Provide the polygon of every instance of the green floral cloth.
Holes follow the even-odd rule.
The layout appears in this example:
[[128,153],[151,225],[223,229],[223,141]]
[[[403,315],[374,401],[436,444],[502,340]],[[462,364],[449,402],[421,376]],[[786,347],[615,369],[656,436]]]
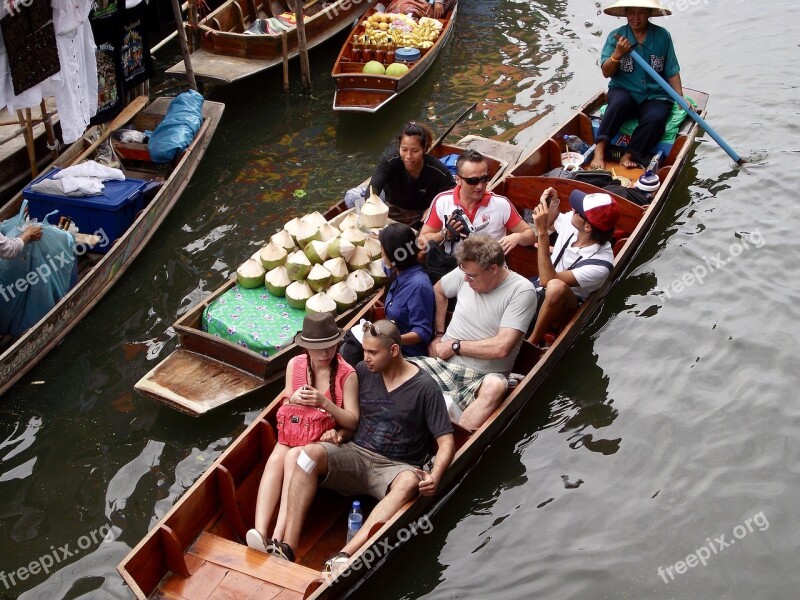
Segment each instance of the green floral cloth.
[[302,325],[306,312],[289,306],[285,298],[274,297],[263,287],[252,289],[242,288],[236,285],[211,303],[204,312],[202,320],[203,331],[250,349],[264,356],[270,356],[292,343],[295,334],[302,329]]

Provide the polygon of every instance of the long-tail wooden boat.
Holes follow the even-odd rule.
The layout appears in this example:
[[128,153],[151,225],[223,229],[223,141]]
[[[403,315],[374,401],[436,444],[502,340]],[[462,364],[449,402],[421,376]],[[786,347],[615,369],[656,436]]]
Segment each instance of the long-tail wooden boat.
[[359,38],[363,38],[367,21],[376,13],[374,8],[365,13],[342,48],[331,72],[336,86],[332,109],[339,111],[365,112],[374,113],[391,101],[417,81],[433,63],[452,35],[456,18],[457,5],[439,21],[442,25],[440,34],[431,47],[420,49],[421,57],[412,64],[406,73],[399,77],[362,73],[364,65],[371,60],[375,60],[374,51],[380,52],[387,65],[391,62],[385,59],[385,51],[397,52],[399,46],[394,43],[381,46],[366,46],[359,42]]
[[[135,385],[136,390],[156,400],[193,416],[198,416],[229,402],[256,393],[272,382],[284,376],[287,361],[302,350],[291,343],[271,356],[264,356],[245,347],[203,331],[202,324],[203,313],[210,304],[236,284],[232,278],[179,318],[173,326],[178,335],[181,346],[141,378]],[[462,152],[465,147],[472,147],[485,153],[490,175],[499,177],[509,165],[514,163],[519,155],[519,149],[510,145],[474,136],[467,136],[454,145],[438,144],[429,152],[436,157]],[[336,318],[340,327],[349,328],[371,312],[374,306],[379,306],[379,293]],[[331,222],[348,210],[343,200],[328,209],[324,216]]]
[[[255,0],[229,0],[197,23],[202,46],[190,54],[192,67],[196,79],[218,84],[230,84],[278,65],[283,61],[282,33],[246,33],[249,28],[262,25],[271,29],[273,25],[285,28],[289,59],[299,54],[297,28],[293,25],[287,26],[285,22],[294,18],[293,2],[286,0],[265,0],[260,4]],[[304,20],[307,48],[311,49],[352,25],[369,8],[370,0],[337,0],[329,4],[318,0],[312,0],[304,5]],[[167,74],[178,77],[185,77],[185,63],[179,62],[167,70]]]
[[[163,167],[140,161],[134,165],[123,160],[122,168],[127,177],[147,179],[157,175],[166,179],[156,194],[139,213],[134,221],[106,253],[99,253],[89,250],[78,257],[78,282],[46,315],[18,338],[0,338],[0,394],[4,393],[64,338],[64,337],[103,296],[121,276],[153,236],[188,184],[214,134],[224,109],[224,104],[206,100],[203,105],[203,122],[191,145],[164,172]],[[134,117],[132,123],[139,131],[152,130],[163,119],[171,102],[171,98],[158,98]],[[59,157],[52,166],[63,168],[78,160],[91,145],[87,139],[97,128],[93,128]],[[21,192],[0,210],[0,221],[18,214],[23,200]]]
[[[525,341],[512,370],[525,376],[481,427],[472,433],[456,426],[456,454],[434,497],[420,497],[408,503],[389,520],[372,528],[368,542],[350,560],[348,567],[336,579],[322,574],[323,563],[344,545],[348,499],[321,489],[311,508],[293,564],[248,548],[244,541],[246,530],[253,526],[258,485],[266,461],[276,442],[275,413],[280,402],[276,398],[228,448],[116,568],[138,598],[167,598],[201,600],[220,597],[255,597],[266,594],[283,598],[336,598],[344,595],[361,577],[374,574],[389,549],[412,538],[422,519],[448,498],[471,465],[520,410],[575,339],[643,243],[691,151],[699,127],[687,118],[660,171],[661,187],[649,206],[641,207],[617,196],[621,211],[613,270],[606,283],[583,303],[545,351]],[[561,139],[564,134],[580,135],[584,140],[592,140],[592,118],[606,98],[599,93],[514,167],[493,189],[508,196],[520,211],[535,206],[543,190],[552,185],[559,191],[562,211],[569,211],[568,197],[571,190],[600,191],[595,186],[569,179],[555,179],[542,176],[561,164]],[[536,249],[516,247],[509,256],[510,267],[527,276],[537,275]],[[708,95],[685,89],[704,113]],[[642,172],[620,168],[631,180]],[[608,166],[617,170],[618,164],[608,161]]]

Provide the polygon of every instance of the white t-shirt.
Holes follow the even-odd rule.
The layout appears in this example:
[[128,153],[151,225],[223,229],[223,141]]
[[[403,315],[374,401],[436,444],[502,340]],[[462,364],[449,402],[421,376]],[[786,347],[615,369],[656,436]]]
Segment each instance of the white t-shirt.
[[[511,270],[508,275],[495,289],[485,293],[476,293],[465,280],[463,272],[457,268],[441,278],[440,283],[443,291],[448,298],[457,297],[455,309],[443,339],[448,340],[479,340],[496,336],[501,328],[513,328],[525,333],[536,311],[537,303],[536,295],[532,282]],[[500,359],[482,359],[460,355],[453,356],[448,361],[471,368],[483,373],[510,373],[522,343],[522,336],[518,343],[507,357]]]
[[[571,288],[578,299],[583,300],[592,292],[601,286],[610,273],[610,269],[601,264],[585,263],[590,260],[597,260],[604,261],[613,266],[613,250],[609,242],[601,246],[597,243],[581,248],[577,248],[572,245],[577,241],[578,231],[572,224],[573,211],[559,215],[555,220],[554,225],[558,235],[551,257],[556,272],[572,271],[579,286]],[[555,262],[565,244],[569,244],[557,264]],[[580,259],[585,259],[575,268],[570,268]]]

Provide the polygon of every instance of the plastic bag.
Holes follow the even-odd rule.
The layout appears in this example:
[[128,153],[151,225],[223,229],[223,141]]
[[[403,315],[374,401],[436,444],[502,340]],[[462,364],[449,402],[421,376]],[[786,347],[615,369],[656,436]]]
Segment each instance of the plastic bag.
[[[49,223],[47,219],[57,211],[46,216],[42,222],[42,236],[40,240],[26,243],[22,251],[14,259],[0,259],[0,335],[18,336],[35,324],[69,291],[76,280],[76,262],[74,250],[74,238],[71,234]],[[24,200],[18,215],[0,223],[0,232],[11,237],[18,237],[27,225],[24,214],[28,202]]]
[[193,90],[189,90],[180,94],[172,100],[165,117],[158,125],[149,138],[148,147],[151,159],[155,163],[168,163],[181,151],[187,148],[192,142],[202,123],[202,108],[204,100],[201,94]]

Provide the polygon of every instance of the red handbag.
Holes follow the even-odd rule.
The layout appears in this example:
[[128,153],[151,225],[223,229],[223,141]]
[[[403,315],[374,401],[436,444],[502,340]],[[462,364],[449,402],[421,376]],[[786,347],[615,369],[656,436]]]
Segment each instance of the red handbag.
[[276,417],[279,443],[292,447],[302,446],[319,440],[324,432],[336,427],[335,420],[329,412],[319,408],[296,404],[290,404],[285,401],[283,405],[277,410]]

